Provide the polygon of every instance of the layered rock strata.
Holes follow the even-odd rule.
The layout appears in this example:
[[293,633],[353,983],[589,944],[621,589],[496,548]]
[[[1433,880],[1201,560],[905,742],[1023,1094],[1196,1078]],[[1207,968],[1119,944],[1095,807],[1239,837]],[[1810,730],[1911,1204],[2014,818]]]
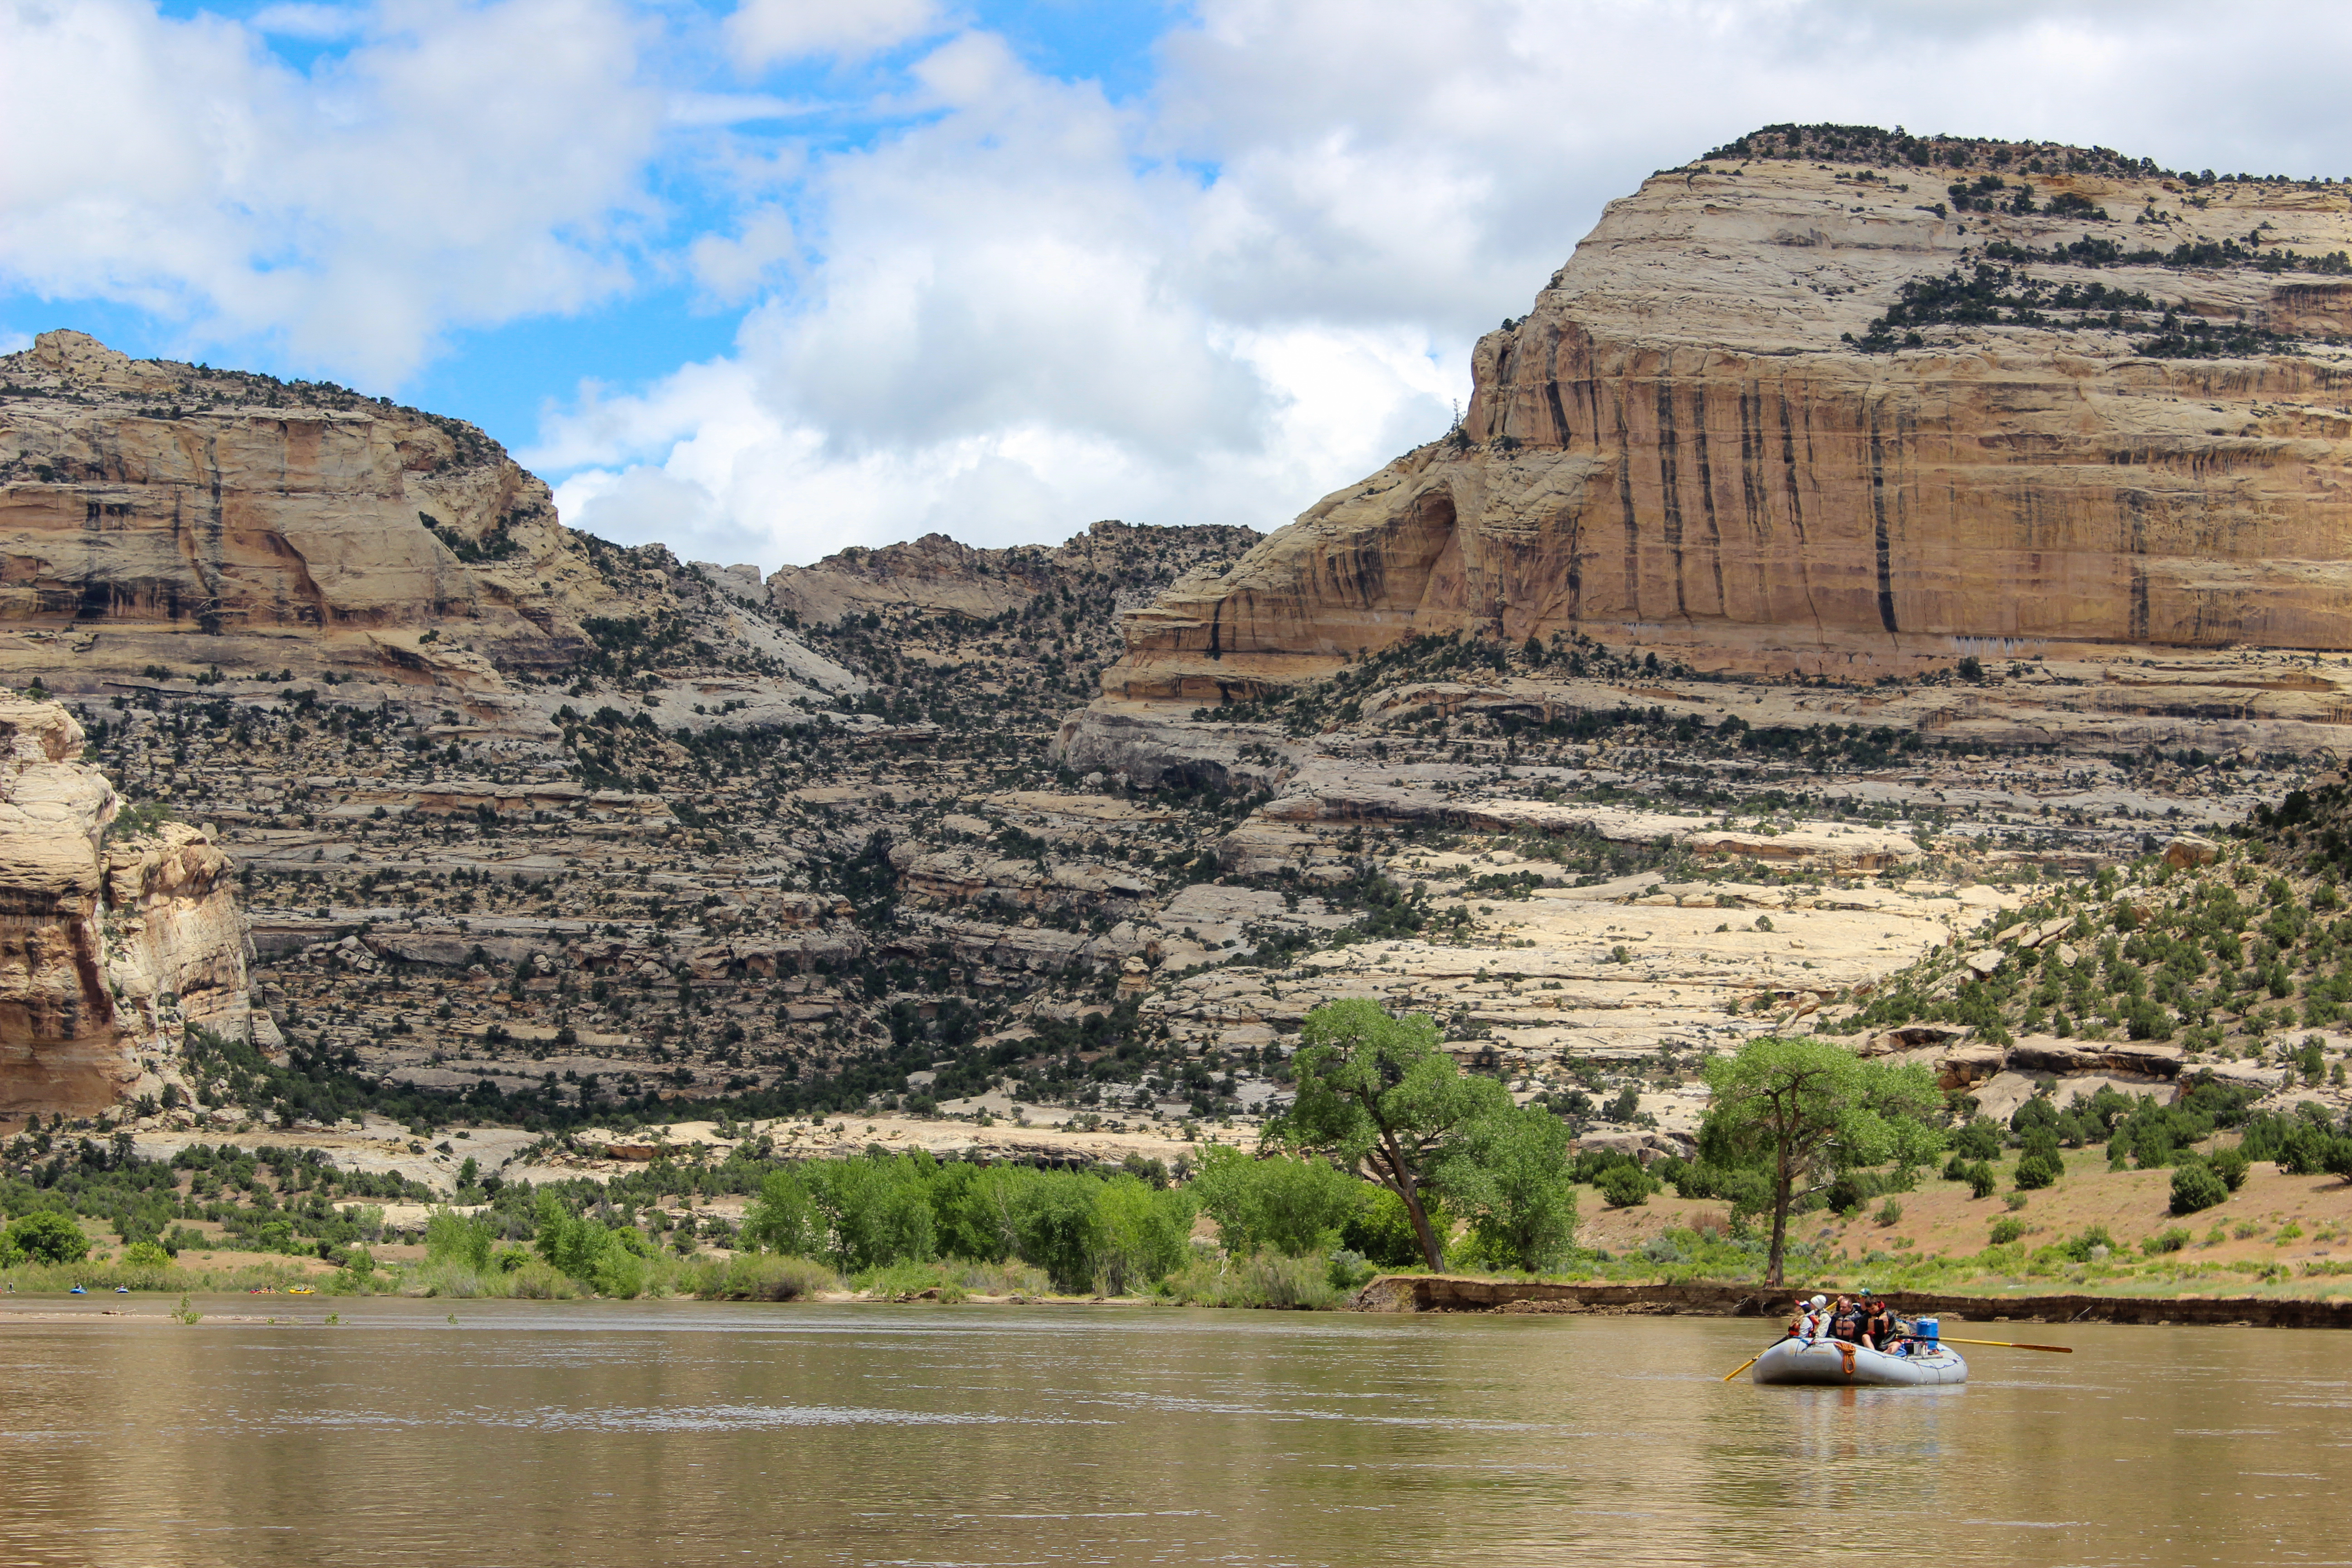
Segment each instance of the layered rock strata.
[[763,708],[855,689],[855,679],[782,629],[736,584],[683,568],[663,550],[625,550],[562,527],[547,486],[472,425],[335,387],[165,361],[135,361],[79,331],[56,330],[0,363],[0,673],[62,693],[110,695],[193,679],[239,683],[214,696],[274,697],[247,684],[269,677],[364,681],[371,700],[463,709],[512,730],[542,727],[556,703],[525,695],[533,681],[587,664],[625,665],[650,641],[698,642],[728,674],[761,679],[720,682],[741,706],[765,687]]
[[1104,679],[1112,697],[1216,701],[1336,670],[1342,659],[1418,634],[1463,632],[1514,645],[1562,634],[1675,650],[1700,668],[1820,672],[1862,681],[1973,654],[2352,647],[2352,578],[2344,481],[2352,451],[2352,351],[2345,347],[2352,191],[2339,184],[2186,181],[2082,150],[1935,142],[1899,162],[1885,142],[1859,150],[1787,130],[1652,179],[1615,204],[1522,316],[1478,342],[1472,402],[1458,431],[1326,498],[1227,571],[1186,582],[1130,621],[1129,655]]
[[0,1118],[99,1110],[183,1083],[176,1060],[185,1027],[194,1024],[242,1037],[248,1022],[247,941],[228,880],[229,862],[205,831],[175,822],[113,833],[121,802],[100,773],[79,763],[84,735],[75,720],[57,704],[0,698]]

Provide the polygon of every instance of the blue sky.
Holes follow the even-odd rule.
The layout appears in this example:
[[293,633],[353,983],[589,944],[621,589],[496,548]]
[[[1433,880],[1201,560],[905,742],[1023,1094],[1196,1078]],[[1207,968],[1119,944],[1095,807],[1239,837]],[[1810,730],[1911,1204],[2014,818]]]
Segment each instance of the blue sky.
[[1444,426],[1477,332],[1520,310],[1615,194],[1757,123],[1824,119],[2106,143],[2176,164],[2325,174],[2351,113],[2334,81],[2352,33],[2346,8],[2278,2],[2220,8],[2159,0],[1200,0],[1189,5],[954,4],[950,0],[78,0],[0,12],[0,344],[71,324],[128,351],[330,378],[478,421],[556,485],[567,519],[618,539],[664,539],[688,555],[773,565],[937,529],[984,544],[1063,537],[1097,517],[1272,526]]

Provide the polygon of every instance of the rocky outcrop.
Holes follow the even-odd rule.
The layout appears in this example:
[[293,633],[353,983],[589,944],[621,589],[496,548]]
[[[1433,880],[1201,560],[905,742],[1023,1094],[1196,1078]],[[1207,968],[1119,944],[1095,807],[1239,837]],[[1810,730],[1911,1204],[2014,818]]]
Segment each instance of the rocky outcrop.
[[[135,361],[79,331],[52,331],[0,364],[0,677],[37,678],[52,692],[102,695],[195,677],[231,681],[233,699],[257,695],[234,686],[241,676],[370,680],[394,700],[493,701],[520,677],[635,674],[657,653],[701,646],[708,664],[767,676],[782,696],[847,688],[852,678],[739,604],[722,603],[663,550],[625,550],[562,528],[548,488],[474,426],[334,386],[162,361]],[[747,603],[761,593],[756,571],[745,584],[715,569],[710,582]],[[728,689],[740,710],[756,694]]]
[[0,1119],[104,1110],[180,1082],[175,1059],[187,1026],[242,1036],[247,1027],[247,942],[227,880],[229,862],[205,831],[179,823],[116,827],[121,804],[101,774],[79,763],[83,731],[59,705],[0,698]]
[[[939,532],[878,549],[853,547],[805,567],[784,567],[766,581],[769,603],[801,624],[816,625],[887,610],[977,623],[1024,609],[1042,594],[1059,593],[1066,605],[1073,579],[1081,588],[1100,584],[1117,595],[1125,589],[1130,608],[1142,597],[1130,592],[1146,581],[1148,557],[1170,552],[1177,531],[1105,520],[1059,547],[972,548]],[[1249,529],[1205,527],[1183,530],[1183,551],[1221,550],[1238,554],[1260,537]]]
[[1871,678],[1981,654],[2114,648],[2352,647],[2346,469],[2352,454],[2352,350],[2340,346],[2352,198],[2342,187],[2277,183],[2195,184],[2083,150],[1921,142],[1918,165],[1889,142],[1843,147],[1787,129],[1651,180],[1613,205],[1523,317],[1480,340],[1471,405],[1458,431],[1326,498],[1228,570],[1187,580],[1129,621],[1128,656],[1104,677],[1111,697],[1219,701],[1336,670],[1343,659],[1420,634],[1465,632],[1513,646],[1565,634],[1675,651],[1697,667]]
[[286,632],[422,631],[440,622],[463,622],[473,637],[509,658],[553,658],[582,641],[563,602],[595,579],[578,550],[567,548],[547,489],[471,426],[341,391],[162,362],[134,362],[79,331],[45,331],[32,349],[0,359],[9,393],[0,430],[0,533],[11,564],[0,589],[0,621],[100,630],[133,626],[228,636]]

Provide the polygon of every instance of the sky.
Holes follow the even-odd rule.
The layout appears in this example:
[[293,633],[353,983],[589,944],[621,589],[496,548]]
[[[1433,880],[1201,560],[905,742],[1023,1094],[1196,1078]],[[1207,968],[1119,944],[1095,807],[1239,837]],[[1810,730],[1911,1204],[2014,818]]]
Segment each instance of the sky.
[[607,537],[765,569],[940,531],[975,545],[1057,542],[1097,519],[1278,527],[1319,498],[1448,427],[1477,334],[1520,312],[1614,196],[1756,126],[1795,119],[2105,145],[2170,166],[2305,176],[2352,173],[2352,5],[2195,0],[1197,0],[1188,4],[919,0],[0,0],[0,352],[70,325],[126,351],[328,380],[476,421],[553,485],[566,521]]

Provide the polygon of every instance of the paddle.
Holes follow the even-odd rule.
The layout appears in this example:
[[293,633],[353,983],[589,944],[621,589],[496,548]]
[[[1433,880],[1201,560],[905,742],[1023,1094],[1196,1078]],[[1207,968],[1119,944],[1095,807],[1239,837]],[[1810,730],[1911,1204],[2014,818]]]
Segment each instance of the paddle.
[[1762,1352],[1751,1357],[1720,1380],[1727,1384],[1759,1360]]
[[2055,1353],[2074,1353],[2073,1347],[1962,1338],[1946,1335],[1940,1337],[1940,1342],[1979,1345],[2018,1349]]

